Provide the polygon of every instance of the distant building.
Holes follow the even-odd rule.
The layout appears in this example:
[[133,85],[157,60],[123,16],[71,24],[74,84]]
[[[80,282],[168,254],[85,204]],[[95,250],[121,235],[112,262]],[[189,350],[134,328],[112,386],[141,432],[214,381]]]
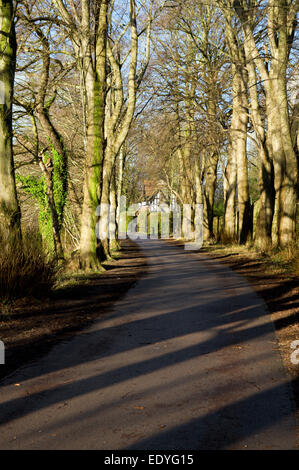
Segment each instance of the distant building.
[[170,191],[166,184],[163,180],[156,181],[148,180],[144,180],[144,192],[146,200],[145,204],[149,207],[150,212],[155,212],[159,210],[159,206],[165,204],[169,206],[171,211],[176,208],[177,204],[175,195]]

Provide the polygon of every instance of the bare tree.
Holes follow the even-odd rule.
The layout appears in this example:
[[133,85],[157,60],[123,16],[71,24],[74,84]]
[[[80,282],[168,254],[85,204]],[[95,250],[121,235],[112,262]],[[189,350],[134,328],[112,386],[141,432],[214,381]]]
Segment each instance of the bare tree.
[[[107,44],[107,56],[110,67],[110,76],[108,80],[109,87],[107,91],[107,96],[105,114],[105,138],[106,144],[104,154],[101,193],[101,211],[99,225],[100,236],[103,253],[106,258],[110,256],[109,237],[109,216],[115,219],[116,211],[116,205],[112,200],[110,215],[108,207],[111,195],[115,193],[115,180],[113,175],[117,157],[126,139],[132,124],[136,105],[137,93],[149,63],[150,52],[151,27],[153,19],[153,0],[150,0],[146,14],[145,25],[138,24],[142,31],[138,33],[137,14],[135,1],[129,0],[129,23],[125,25],[116,38],[112,38],[112,31]],[[142,60],[138,60],[140,35],[144,31],[146,35],[145,42],[145,50]],[[127,40],[129,44],[121,55],[121,40],[126,34],[128,28],[130,32],[130,36]],[[126,79],[122,71],[125,67],[129,56],[130,60]],[[137,62],[141,62],[139,68]]]
[[[51,216],[53,234],[54,248],[57,258],[63,259],[64,255],[61,239],[61,232],[63,221],[63,214],[67,193],[67,153],[61,136],[52,121],[50,110],[57,97],[57,86],[58,80],[62,80],[74,64],[64,67],[57,57],[56,60],[59,64],[58,70],[53,73],[52,60],[50,42],[53,23],[43,25],[39,20],[35,20],[36,11],[29,2],[23,2],[17,14],[19,21],[18,29],[22,26],[22,32],[27,38],[26,45],[20,45],[18,52],[19,56],[22,52],[22,61],[21,71],[24,76],[27,71],[35,69],[35,79],[32,84],[32,78],[26,87],[23,79],[23,85],[16,90],[15,103],[18,107],[22,107],[26,111],[32,122],[34,139],[34,161],[40,166],[46,186],[46,194]],[[41,142],[37,121],[39,121],[46,139],[45,143]],[[62,190],[58,192],[54,182],[54,178],[59,179],[58,184]],[[26,50],[30,50],[30,55],[26,54]],[[53,158],[60,161],[54,163]],[[26,57],[28,62],[24,63]]]
[[100,267],[96,234],[95,230],[96,222],[96,210],[100,201],[99,186],[101,182],[104,150],[105,145],[104,136],[105,103],[106,95],[106,53],[108,22],[108,8],[110,0],[95,1],[83,0],[77,3],[70,1],[65,3],[61,0],[53,0],[61,17],[74,48],[81,79],[81,87],[86,133],[86,151],[82,214],[81,219],[81,228],[79,266],[83,269],[94,269]]
[[[292,45],[296,25],[297,1],[281,0],[269,0],[266,6],[253,0],[249,6],[246,1],[234,2],[235,11],[241,22],[246,43],[248,61],[253,61],[263,82],[265,92],[268,133],[268,145],[273,159],[275,194],[275,225],[276,231],[272,233],[273,241],[282,247],[292,244],[295,239],[297,185],[298,175],[297,159],[293,147],[291,135],[287,91],[287,72],[288,60]],[[266,15],[267,24],[266,33],[266,41],[263,48],[259,48],[259,44],[255,34],[257,18],[262,18],[262,14]]]
[[235,208],[236,185],[237,183],[238,215],[238,222],[239,240],[241,244],[246,243],[250,237],[252,230],[252,221],[249,194],[247,153],[247,130],[249,117],[248,112],[248,77],[245,65],[245,58],[244,45],[240,39],[238,29],[238,25],[234,24],[233,12],[231,8],[223,7],[226,23],[226,38],[231,62],[232,82],[232,113],[230,129],[230,138],[228,158],[228,164],[226,170],[225,205],[224,236],[227,240],[236,238]]

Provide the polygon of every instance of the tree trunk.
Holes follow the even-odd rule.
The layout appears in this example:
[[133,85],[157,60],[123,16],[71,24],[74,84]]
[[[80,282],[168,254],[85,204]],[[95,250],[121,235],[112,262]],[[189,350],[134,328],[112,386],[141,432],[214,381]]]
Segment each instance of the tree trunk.
[[249,240],[252,234],[252,220],[249,193],[248,172],[247,149],[246,150],[247,140],[248,112],[247,85],[247,76],[244,70],[236,70],[233,79],[236,83],[233,92],[237,94],[235,96],[238,119],[234,142],[236,155],[237,171],[238,205],[238,225],[239,243],[244,244]]
[[100,241],[104,254],[104,258],[109,259],[110,257],[109,234],[109,228],[110,210],[109,206],[110,202],[110,186],[113,172],[113,168],[115,161],[115,156],[111,148],[110,151],[106,148],[103,165],[101,200],[100,201],[101,204],[100,215],[99,229],[100,233]]
[[120,247],[117,240],[117,232],[116,213],[117,205],[116,182],[116,173],[114,169],[110,184],[110,195],[109,199],[110,203],[109,224],[109,250],[111,254],[113,251],[117,251]]
[[[189,156],[188,150],[179,148],[178,151],[178,156],[180,164],[180,194],[183,205],[189,205],[191,210],[192,207],[193,197],[189,178],[188,177],[189,174],[188,169],[190,154]],[[185,209],[182,214],[182,238],[189,239],[191,235],[190,232],[192,221],[190,218],[190,216],[192,220],[192,212]]]
[[101,86],[97,81],[91,72],[87,85],[88,95],[88,112],[87,135],[87,151],[85,165],[85,174],[83,188],[83,200],[81,220],[80,251],[80,268],[86,270],[100,268],[97,249],[97,239],[95,230],[96,226],[96,211],[99,205],[99,201],[98,192],[102,174],[103,138],[103,134],[101,131],[103,124],[103,120],[98,106],[103,106],[99,102],[97,95]]
[[275,197],[274,188],[274,179],[273,162],[270,156],[272,152],[269,146],[269,140],[267,139],[265,125],[263,121],[259,101],[257,87],[257,76],[254,61],[249,44],[245,41],[244,46],[246,61],[246,66],[248,74],[248,85],[250,100],[250,117],[255,133],[258,149],[260,170],[259,173],[259,189],[260,195],[258,216],[256,220],[255,239],[255,245],[262,251],[267,251],[271,249],[272,243],[272,225],[274,209],[274,201]]
[[63,251],[60,234],[60,228],[61,228],[59,219],[56,208],[54,195],[53,184],[53,179],[52,175],[53,171],[53,165],[50,159],[47,159],[46,155],[43,155],[40,160],[40,165],[45,178],[46,186],[46,193],[49,206],[51,214],[53,232],[54,248],[57,259],[63,259],[64,257]]
[[279,193],[278,234],[279,232],[279,239],[278,237],[279,246],[284,247],[292,245],[296,239],[296,207],[297,193],[298,171],[296,155],[293,148],[290,129],[290,122],[288,112],[287,94],[286,85],[286,79],[284,74],[280,74],[277,81],[277,96],[276,94],[280,112],[280,118],[281,132],[284,156],[284,171],[281,183],[281,187]]
[[214,210],[214,200],[216,184],[217,176],[218,155],[215,151],[206,158],[206,179],[204,189],[204,211],[203,232],[204,240],[213,240],[214,238],[213,224]]
[[117,185],[117,211],[116,218],[117,226],[119,223],[121,199],[123,187],[123,177],[125,161],[125,152],[124,145],[123,145],[120,150],[118,157],[118,164]]
[[[83,191],[83,201],[81,221],[80,252],[80,268],[86,270],[100,268],[99,252],[96,231],[96,224],[97,220],[96,211],[99,205],[99,187],[101,183],[103,158],[105,145],[104,132],[105,106],[106,68],[107,13],[108,5],[109,1],[102,1],[99,18],[99,25],[97,34],[96,51],[96,68],[94,71],[91,57],[88,52],[83,64],[84,68],[85,82],[87,102],[86,106],[87,118],[86,130],[87,134],[86,139],[87,144],[86,152],[85,173]],[[87,23],[86,28],[90,28]]]
[[227,165],[225,171],[225,178],[226,182],[225,187],[225,200],[224,227],[223,234],[225,242],[231,242],[236,240],[235,208],[237,173],[237,159],[235,143],[238,138],[238,133],[236,130],[238,129],[239,121],[238,109],[236,103],[236,99],[234,96],[233,100],[232,111],[231,126],[230,131],[228,152],[227,161]]
[[[274,174],[275,188],[277,192],[277,211],[278,245],[281,247],[291,246],[296,240],[296,206],[298,175],[297,159],[293,148],[291,134],[287,95],[287,64],[289,56],[290,47],[292,43],[295,25],[296,25],[296,10],[291,8],[294,6],[283,0],[269,1],[268,25],[268,33],[272,55],[272,81],[274,93],[269,93],[269,88],[266,98],[272,102],[273,107],[276,111],[272,118],[276,128],[279,129],[279,139],[277,139],[277,134],[272,136],[274,140],[273,146]],[[278,140],[280,140],[280,150],[278,147]]]
[[274,174],[272,161],[269,157],[267,146],[261,145],[259,149],[260,170],[259,181],[259,189],[260,193],[259,212],[257,217],[255,243],[258,249],[265,252],[270,250],[272,245],[272,227],[274,211],[274,202],[275,198],[274,185]]
[[1,228],[9,233],[15,232],[19,237],[21,234],[20,221],[20,209],[18,204],[14,172],[14,168],[12,144],[12,104],[14,85],[15,66],[16,58],[16,44],[14,20],[14,10],[13,1],[9,0],[0,0],[0,220]]
[[[296,194],[298,175],[298,169],[296,156],[292,144],[288,111],[286,79],[287,64],[296,26],[296,3],[283,0],[269,0],[267,10],[267,32],[269,48],[266,57],[262,57],[256,45],[253,30],[256,19],[256,9],[248,10],[247,5],[243,6],[238,2],[236,11],[241,21],[245,37],[253,59],[257,67],[265,88],[268,131],[268,147],[272,155],[274,168],[275,201],[274,226],[273,235],[275,243],[282,247],[291,246],[295,240],[296,204]],[[270,64],[268,58],[270,54]]]
[[[136,94],[138,85],[145,70],[137,77],[138,36],[137,32],[136,13],[135,0],[130,0],[129,4],[131,40],[131,58],[128,75],[128,82],[127,86],[128,92],[126,106],[123,91],[123,84],[121,74],[121,65],[118,60],[114,57],[109,41],[108,43],[107,52],[113,78],[115,82],[115,93],[109,95],[109,105],[106,110],[106,117],[105,136],[107,142],[103,156],[103,170],[101,194],[101,206],[99,228],[101,239],[101,247],[106,258],[110,257],[108,236],[109,230],[109,211],[110,189],[110,183],[116,159],[119,152],[126,139],[133,120],[136,102]],[[148,62],[150,23],[149,21],[147,39],[145,68]]]

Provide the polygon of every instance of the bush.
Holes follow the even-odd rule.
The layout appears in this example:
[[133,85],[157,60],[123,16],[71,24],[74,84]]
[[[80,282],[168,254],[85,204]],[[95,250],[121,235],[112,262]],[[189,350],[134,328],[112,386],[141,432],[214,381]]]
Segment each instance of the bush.
[[55,281],[56,267],[56,263],[43,248],[40,236],[34,232],[28,231],[23,234],[22,240],[13,234],[7,235],[0,233],[0,300],[7,301],[28,296],[40,296],[49,292]]

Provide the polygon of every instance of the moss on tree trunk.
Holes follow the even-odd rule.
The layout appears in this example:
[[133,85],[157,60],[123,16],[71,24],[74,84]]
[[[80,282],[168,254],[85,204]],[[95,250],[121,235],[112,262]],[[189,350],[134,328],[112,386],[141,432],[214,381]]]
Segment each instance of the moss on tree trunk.
[[1,228],[10,231],[14,230],[20,234],[20,211],[17,198],[14,170],[12,143],[12,104],[14,85],[15,66],[16,58],[16,44],[14,20],[14,9],[12,0],[0,0],[0,216]]

